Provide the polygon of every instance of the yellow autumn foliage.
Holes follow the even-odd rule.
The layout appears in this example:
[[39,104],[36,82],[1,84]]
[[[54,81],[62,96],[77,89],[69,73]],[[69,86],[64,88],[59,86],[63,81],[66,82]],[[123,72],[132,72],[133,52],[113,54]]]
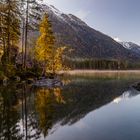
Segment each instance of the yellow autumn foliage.
[[43,64],[43,70],[44,68],[46,72],[56,73],[54,72],[59,71],[63,69],[62,61],[62,57],[65,49],[66,49],[66,47],[62,47],[56,48],[55,45],[55,38],[52,31],[52,27],[50,21],[49,23],[49,18],[47,14],[45,14],[40,24],[40,35],[36,42],[35,51],[36,56],[35,54],[37,60]]

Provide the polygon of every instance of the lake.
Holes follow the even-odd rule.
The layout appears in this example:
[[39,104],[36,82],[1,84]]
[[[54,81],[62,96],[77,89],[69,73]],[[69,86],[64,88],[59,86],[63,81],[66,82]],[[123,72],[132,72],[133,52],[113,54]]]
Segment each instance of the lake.
[[30,85],[22,84],[10,84],[6,86],[0,86],[0,140],[140,140],[140,92],[131,87],[132,85],[140,81],[140,72],[132,72],[128,73],[123,72],[121,73],[117,72],[113,73],[111,72],[103,73],[81,73],[68,75],[68,74],[61,78],[63,83],[63,87],[57,87],[49,89],[47,88],[37,88]]

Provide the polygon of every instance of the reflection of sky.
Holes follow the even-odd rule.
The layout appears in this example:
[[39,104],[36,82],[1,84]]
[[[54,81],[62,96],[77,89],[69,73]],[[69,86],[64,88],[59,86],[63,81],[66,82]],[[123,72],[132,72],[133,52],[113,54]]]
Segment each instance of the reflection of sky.
[[[85,117],[74,124],[69,126],[67,125],[61,127],[56,130],[56,132],[46,138],[46,140],[94,140],[92,139],[99,140],[134,140],[132,139],[139,140],[140,138],[140,132],[139,134],[140,126],[140,112],[139,108],[140,104],[140,95],[130,98],[130,100],[125,100],[125,102],[120,102],[122,103],[117,105],[111,103],[96,110],[90,113]],[[124,92],[122,96],[121,95],[122,99],[128,99],[129,97],[133,97],[134,94],[135,96],[138,92],[134,90],[130,90],[125,92]]]

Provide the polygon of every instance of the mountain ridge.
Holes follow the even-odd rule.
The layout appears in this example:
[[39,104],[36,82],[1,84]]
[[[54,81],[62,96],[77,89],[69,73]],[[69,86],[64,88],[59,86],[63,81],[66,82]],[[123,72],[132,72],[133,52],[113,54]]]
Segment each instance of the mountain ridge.
[[136,53],[140,55],[140,45],[136,44],[137,43],[130,42],[122,41],[117,38],[114,38],[114,40],[115,40],[119,43],[125,48],[132,51],[132,52]]
[[73,49],[72,53],[68,54],[70,57],[77,58],[84,58],[109,59],[124,60],[128,60],[132,61],[135,60],[140,60],[140,56],[136,53],[125,48],[121,44],[117,42],[112,38],[105,34],[90,27],[83,21],[74,15],[70,14],[66,14],[60,11],[56,8],[54,6],[50,5],[42,4],[43,9],[43,13],[48,13],[50,21],[51,21],[54,33],[55,33],[56,39],[56,44],[59,46],[68,46],[72,51]]

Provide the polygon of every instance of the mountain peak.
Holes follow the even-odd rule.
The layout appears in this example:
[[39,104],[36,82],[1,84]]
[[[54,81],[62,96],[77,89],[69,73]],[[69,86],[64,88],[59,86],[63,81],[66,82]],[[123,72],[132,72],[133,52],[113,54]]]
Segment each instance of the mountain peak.
[[50,15],[48,16],[53,16],[54,18],[54,16],[61,21],[66,23],[69,24],[74,23],[80,25],[87,26],[87,24],[77,17],[75,15],[71,14],[66,14],[57,9],[55,6],[47,4],[43,4],[42,7],[43,7],[43,11],[48,13]]
[[40,15],[41,17],[45,12],[48,13],[50,21],[52,22],[53,31],[55,34],[57,47],[66,45],[71,48],[69,49],[74,51],[72,53],[68,53],[68,56],[76,58],[84,58],[103,59],[113,59],[118,60],[116,59],[127,60],[140,60],[140,55],[134,51],[130,49],[123,47],[121,43],[116,43],[121,40],[119,38],[115,39],[117,41],[112,40],[112,38],[90,27],[83,21],[74,15],[72,14],[66,14],[62,12],[56,8],[52,5],[47,4],[40,7],[43,9]]
[[50,14],[55,14],[57,16],[61,18],[61,16],[63,13],[54,6],[52,5],[46,4],[44,4],[42,5],[43,9],[44,12],[48,12],[48,14],[52,13]]

